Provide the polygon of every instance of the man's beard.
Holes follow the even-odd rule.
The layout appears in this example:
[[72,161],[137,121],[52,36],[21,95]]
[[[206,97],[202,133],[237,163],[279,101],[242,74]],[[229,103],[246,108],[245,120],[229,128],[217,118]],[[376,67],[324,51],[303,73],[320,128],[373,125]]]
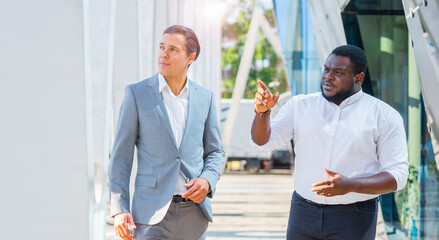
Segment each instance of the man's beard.
[[343,89],[338,91],[335,95],[330,97],[325,95],[323,89],[323,82],[321,85],[321,89],[322,95],[327,101],[334,102],[341,102],[345,100],[347,98],[351,96],[355,93],[355,88],[353,80],[350,89]]

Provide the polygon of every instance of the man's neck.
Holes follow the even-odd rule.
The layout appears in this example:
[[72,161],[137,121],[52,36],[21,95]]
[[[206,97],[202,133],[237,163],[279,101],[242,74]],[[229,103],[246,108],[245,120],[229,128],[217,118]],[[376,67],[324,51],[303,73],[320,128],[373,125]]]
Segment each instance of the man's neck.
[[187,78],[186,74],[184,74],[178,77],[164,76],[164,78],[171,90],[175,96],[178,96],[185,85],[187,80]]
[[334,101],[332,102],[339,106],[340,104],[348,98],[349,98],[358,93],[361,89],[361,86],[360,88],[356,88],[350,95],[346,97],[342,100],[336,101]]

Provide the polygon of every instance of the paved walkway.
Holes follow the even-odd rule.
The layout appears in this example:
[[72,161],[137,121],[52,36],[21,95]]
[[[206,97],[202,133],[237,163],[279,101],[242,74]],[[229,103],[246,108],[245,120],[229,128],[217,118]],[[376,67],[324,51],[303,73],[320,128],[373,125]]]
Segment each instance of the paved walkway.
[[292,182],[292,177],[289,171],[275,170],[278,174],[225,174],[218,183],[217,190],[212,202],[214,217],[214,222],[209,227],[208,236],[207,240],[258,240],[262,239],[273,240],[285,239],[291,196],[293,191]]
[[[285,239],[285,235],[288,221],[289,209],[292,191],[292,177],[288,170],[273,170],[272,173],[251,174],[241,173],[229,173],[223,175],[217,185],[216,193],[213,199],[212,204],[214,215],[214,223],[209,225],[208,235],[207,240],[274,240]],[[112,225],[107,225],[106,240],[115,240],[120,238],[116,237]]]

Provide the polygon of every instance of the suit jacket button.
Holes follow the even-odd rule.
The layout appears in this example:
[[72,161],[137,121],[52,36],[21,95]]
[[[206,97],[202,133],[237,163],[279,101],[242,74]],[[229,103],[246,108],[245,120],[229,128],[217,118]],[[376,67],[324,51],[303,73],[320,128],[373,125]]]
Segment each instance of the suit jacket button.
[[177,156],[176,161],[180,161],[181,159],[182,158],[178,157]]

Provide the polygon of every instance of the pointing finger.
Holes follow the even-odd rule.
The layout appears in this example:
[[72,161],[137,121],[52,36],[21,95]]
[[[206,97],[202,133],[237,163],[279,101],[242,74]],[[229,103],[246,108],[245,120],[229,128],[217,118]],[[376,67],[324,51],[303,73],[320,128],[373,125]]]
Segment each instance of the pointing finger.
[[268,87],[259,79],[258,78],[258,83],[260,87],[261,87],[265,90],[268,90]]
[[259,93],[264,96],[265,96],[269,95],[267,93],[263,88],[259,87],[258,88],[257,94],[258,93]]
[[266,97],[271,96],[272,96],[272,95],[269,89],[263,89],[262,87],[258,87],[257,92],[261,93],[262,95]]

